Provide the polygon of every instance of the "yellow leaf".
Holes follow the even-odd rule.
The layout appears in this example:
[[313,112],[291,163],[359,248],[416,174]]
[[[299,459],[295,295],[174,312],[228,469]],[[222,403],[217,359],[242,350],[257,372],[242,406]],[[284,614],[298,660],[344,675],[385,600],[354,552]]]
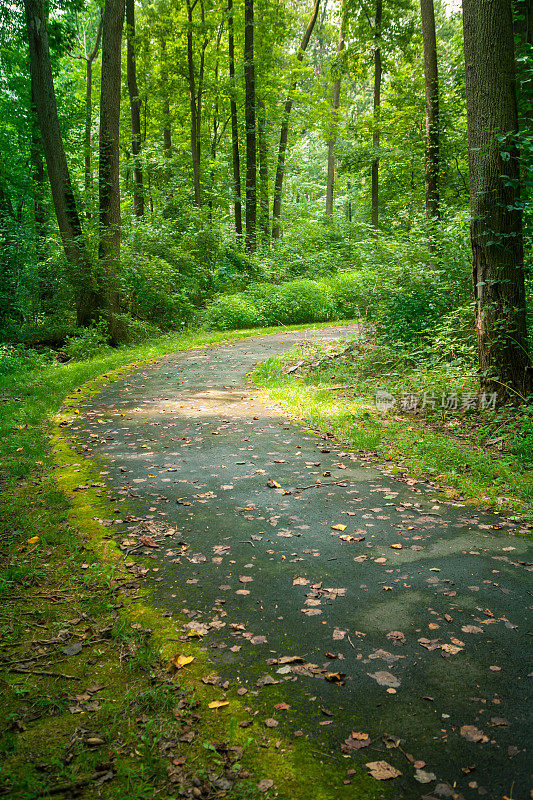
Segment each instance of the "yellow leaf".
[[178,670],[189,664],[194,660],[194,656],[187,656],[179,654],[172,659],[172,663]]
[[335,530],[342,531],[346,530],[347,525],[337,524],[330,527],[332,528],[330,529]]
[[34,536],[27,540],[28,545],[29,544],[34,544],[38,542],[40,537],[38,536]]
[[395,544],[391,544],[391,548],[396,549],[402,549],[402,547],[403,547],[401,543],[393,543]]
[[347,541],[355,541],[354,537],[350,536],[352,535],[347,535],[345,534],[338,537],[342,540]]
[[229,701],[225,700],[216,700],[211,702],[210,702],[208,706],[211,709],[217,709],[224,706],[229,705]]

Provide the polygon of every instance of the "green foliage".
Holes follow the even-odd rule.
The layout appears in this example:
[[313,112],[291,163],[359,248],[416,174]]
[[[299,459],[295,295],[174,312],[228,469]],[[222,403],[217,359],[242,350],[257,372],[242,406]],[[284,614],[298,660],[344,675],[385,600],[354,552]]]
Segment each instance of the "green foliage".
[[295,324],[327,321],[332,317],[333,309],[329,289],[324,282],[302,279],[286,282],[274,290],[270,295],[263,298],[260,308],[268,324]]
[[78,360],[83,360],[91,357],[108,348],[108,333],[106,321],[101,321],[90,327],[84,329],[80,329],[76,335],[68,337],[64,350],[71,359]]
[[45,365],[50,361],[46,354],[42,354],[33,349],[25,349],[20,346],[5,344],[0,344],[0,375],[8,375],[12,373],[32,370]]
[[252,299],[249,298],[242,294],[237,294],[229,296],[223,296],[214,301],[207,309],[204,319],[208,327],[215,330],[227,330],[260,327],[266,324],[264,318]]

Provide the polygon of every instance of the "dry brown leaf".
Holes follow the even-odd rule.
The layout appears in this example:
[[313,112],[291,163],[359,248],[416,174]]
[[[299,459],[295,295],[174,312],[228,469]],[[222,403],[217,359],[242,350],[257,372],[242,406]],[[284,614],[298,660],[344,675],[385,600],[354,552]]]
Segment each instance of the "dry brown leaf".
[[387,762],[383,761],[377,761],[375,762],[369,762],[364,765],[369,769],[371,776],[378,780],[386,780],[399,777],[402,773]]

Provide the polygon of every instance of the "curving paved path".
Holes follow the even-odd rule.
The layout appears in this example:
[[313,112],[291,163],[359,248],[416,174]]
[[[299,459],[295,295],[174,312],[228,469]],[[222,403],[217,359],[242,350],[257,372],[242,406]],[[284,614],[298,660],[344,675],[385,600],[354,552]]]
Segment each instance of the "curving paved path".
[[[529,798],[527,734],[528,637],[525,617],[532,595],[525,540],[511,535],[503,522],[451,502],[440,502],[428,484],[398,481],[363,463],[332,439],[310,434],[259,403],[245,378],[254,365],[302,340],[346,337],[347,327],[313,331],[276,334],[167,357],[116,382],[83,407],[74,435],[103,464],[102,473],[116,491],[116,515],[125,522],[112,527],[127,555],[151,555],[149,578],[156,588],[155,602],[169,614],[185,611],[190,627],[209,631],[204,640],[220,679],[258,694],[250,703],[291,735],[309,737],[316,752],[337,759],[341,772],[383,758],[403,773],[388,784],[394,797]],[[352,738],[351,731],[369,735],[370,746],[355,750],[366,737]],[[383,736],[401,739],[400,748],[384,746]],[[287,711],[273,709],[282,700],[291,706]],[[426,762],[418,772],[412,761]]]

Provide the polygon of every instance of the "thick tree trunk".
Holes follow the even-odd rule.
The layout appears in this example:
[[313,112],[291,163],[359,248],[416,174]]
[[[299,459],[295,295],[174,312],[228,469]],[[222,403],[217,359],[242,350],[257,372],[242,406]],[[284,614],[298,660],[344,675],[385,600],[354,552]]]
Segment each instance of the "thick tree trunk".
[[229,60],[230,94],[231,132],[232,144],[232,155],[234,190],[234,201],[235,229],[237,236],[242,236],[242,209],[239,148],[237,108],[236,99],[235,72],[234,39],[233,14],[233,4],[232,0],[228,0],[228,48]]
[[245,0],[245,32],[244,55],[245,101],[246,147],[246,207],[245,211],[246,227],[246,247],[248,251],[256,251],[257,200],[256,116],[255,83],[254,45],[254,9],[253,0]]
[[119,287],[121,224],[119,170],[119,131],[121,88],[121,47],[125,5],[124,0],[106,0],[103,15],[101,99],[100,105],[99,182],[99,216],[100,230],[99,253],[106,304],[109,317],[111,339],[118,342],[123,335],[115,316],[119,311]]
[[73,191],[61,134],[53,81],[46,24],[42,0],[24,0],[30,53],[32,92],[34,97],[55,211],[66,258],[70,266],[69,275],[75,299],[78,325],[86,326],[92,321],[100,300],[94,284],[94,278],[83,238],[80,220]]
[[92,217],[93,194],[93,187],[92,160],[91,156],[92,146],[92,67],[99,51],[102,29],[102,14],[100,18],[95,43],[93,49],[86,57],[86,99],[85,118],[84,141],[84,174],[85,196],[85,214],[88,219]]
[[[277,239],[280,235],[281,212],[285,159],[288,138],[289,122],[290,113],[292,109],[293,101],[293,94],[297,85],[297,77],[295,76],[292,81],[290,91],[284,106],[280,135],[277,164],[274,188],[273,211],[273,219],[272,238]],[[299,62],[303,61],[304,54],[308,44],[314,28],[318,14],[320,5],[320,0],[315,0],[314,7],[296,57]]]
[[531,371],[526,322],[522,220],[520,205],[520,162],[514,138],[518,128],[513,30],[511,0],[463,0],[463,15],[471,204],[471,236],[473,255],[473,279],[481,387],[484,392],[497,393],[499,400],[525,398],[531,392]]
[[433,0],[420,0],[421,12],[421,23],[423,40],[425,85],[426,119],[425,168],[425,205],[426,217],[431,220],[439,217],[439,141],[440,137],[439,116],[439,87],[434,5]]
[[168,72],[166,58],[166,41],[163,37],[161,40],[161,58],[160,67],[161,83],[162,101],[163,123],[163,146],[165,155],[170,158],[172,151],[172,142],[170,118],[169,85],[168,87]]
[[374,153],[371,170],[372,195],[371,199],[372,211],[372,225],[377,230],[379,226],[379,157],[380,135],[380,115],[382,70],[381,49],[380,45],[381,35],[382,13],[382,0],[376,0],[374,27],[374,37],[375,41],[374,58],[374,81],[373,104],[373,140],[372,142]]
[[[335,176],[335,155],[334,151],[337,139],[338,111],[340,102],[341,82],[341,72],[339,67],[336,67],[339,71],[333,85],[332,103],[331,107],[332,113],[331,128],[328,143],[327,168],[326,209],[326,215],[331,216],[333,213],[333,207]],[[345,16],[345,5],[344,0],[342,0],[340,26],[337,52],[340,54],[344,49],[345,45],[345,34],[344,30]]]
[[134,209],[134,215],[140,217],[144,216],[144,195],[142,165],[140,157],[141,151],[141,119],[140,114],[141,102],[138,89],[136,69],[135,40],[135,0],[126,0],[127,48],[127,79],[130,104],[132,135],[133,177]]
[[269,242],[270,234],[269,211],[268,161],[268,144],[265,102],[259,98],[257,102],[258,112],[259,167],[259,226],[263,243]]

